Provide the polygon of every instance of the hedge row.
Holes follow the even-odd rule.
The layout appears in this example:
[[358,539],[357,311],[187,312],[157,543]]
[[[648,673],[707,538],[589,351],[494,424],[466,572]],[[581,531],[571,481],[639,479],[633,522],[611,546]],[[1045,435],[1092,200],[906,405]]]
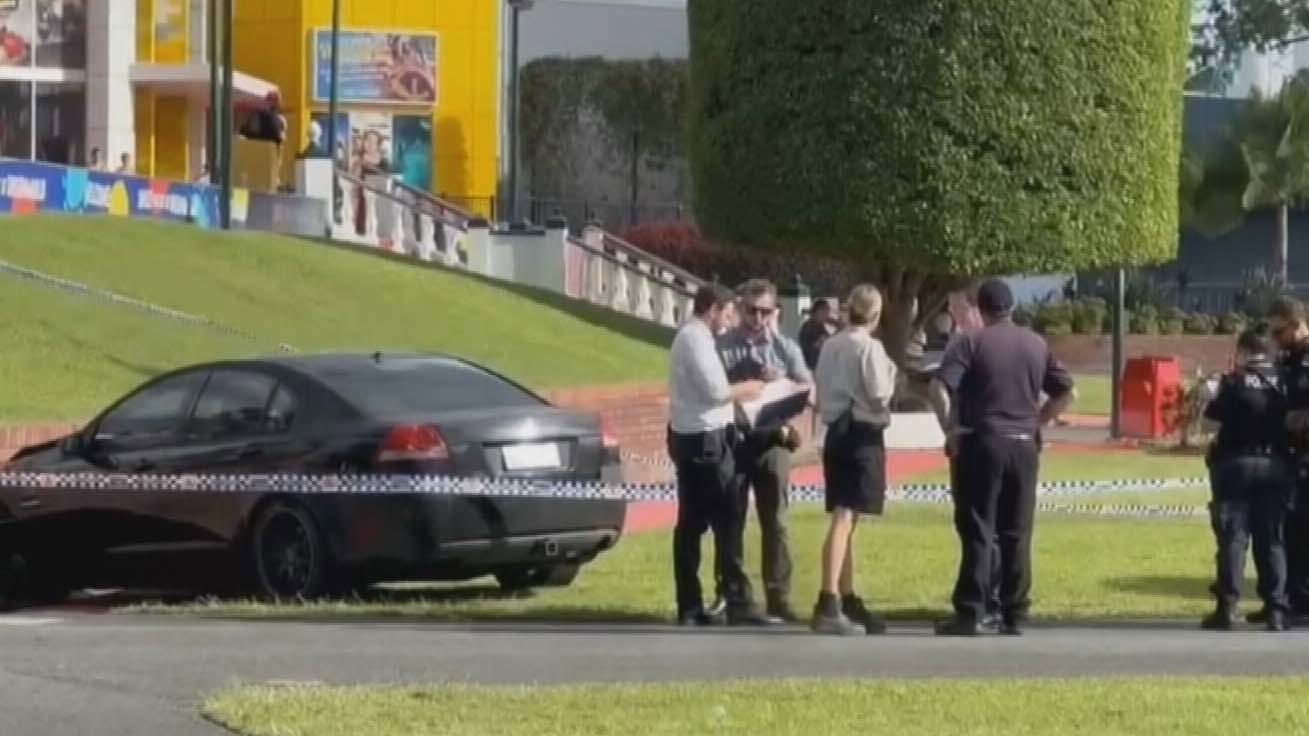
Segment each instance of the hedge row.
[[[1221,315],[1213,315],[1174,308],[1160,310],[1150,305],[1143,305],[1125,314],[1129,333],[1139,335],[1214,335],[1236,335],[1249,324],[1249,318],[1244,314],[1233,312]],[[1068,302],[1042,304],[1019,308],[1016,319],[1049,337],[1061,336],[1070,334],[1095,335],[1111,332],[1112,318],[1105,300],[1092,297]]]

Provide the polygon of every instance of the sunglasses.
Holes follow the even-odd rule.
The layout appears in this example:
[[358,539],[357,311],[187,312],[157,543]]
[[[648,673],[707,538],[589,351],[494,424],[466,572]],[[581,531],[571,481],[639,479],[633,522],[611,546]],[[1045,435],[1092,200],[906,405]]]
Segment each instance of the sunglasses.
[[776,312],[776,308],[767,308],[748,306],[743,309],[745,313],[760,317],[766,317],[770,316]]

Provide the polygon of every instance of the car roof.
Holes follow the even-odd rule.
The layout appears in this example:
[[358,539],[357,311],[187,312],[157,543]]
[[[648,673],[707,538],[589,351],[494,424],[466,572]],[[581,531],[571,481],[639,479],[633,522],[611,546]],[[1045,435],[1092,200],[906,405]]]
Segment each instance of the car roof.
[[368,353],[340,352],[334,353],[283,355],[260,358],[246,363],[263,363],[282,367],[311,376],[316,376],[360,369],[383,364],[388,360],[431,360],[437,362],[444,362],[486,370],[483,366],[477,365],[466,360],[442,353],[380,352]]

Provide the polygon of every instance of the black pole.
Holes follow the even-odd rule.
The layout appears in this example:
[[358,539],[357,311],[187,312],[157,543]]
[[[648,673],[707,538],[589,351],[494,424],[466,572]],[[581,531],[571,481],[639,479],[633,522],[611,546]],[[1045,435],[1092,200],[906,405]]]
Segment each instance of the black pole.
[[333,0],[332,12],[329,93],[327,141],[328,156],[332,164],[332,223],[339,223],[340,211],[337,204],[338,175],[337,146],[337,119],[339,102],[338,87],[339,64],[340,0]]
[[209,117],[206,143],[207,147],[206,164],[209,184],[216,184],[219,162],[219,142],[218,129],[220,124],[219,113],[220,106],[219,93],[218,38],[217,24],[219,20],[217,5],[218,0],[208,0],[206,4],[207,18],[207,58],[209,66]]
[[638,223],[638,216],[637,212],[639,192],[640,136],[640,129],[633,129],[632,138],[632,143],[630,175],[629,226],[635,227]]
[[1116,439],[1122,438],[1122,418],[1121,413],[1122,379],[1124,364],[1125,320],[1125,270],[1119,267],[1114,276],[1112,319],[1113,335],[1112,344],[1111,387],[1111,438]]
[[233,191],[232,170],[233,166],[232,145],[234,129],[233,108],[233,5],[237,0],[223,0],[223,31],[222,48],[223,64],[222,75],[221,114],[222,124],[219,132],[222,142],[221,158],[222,178],[222,187],[220,205],[221,227],[226,230],[232,227],[231,199]]
[[517,221],[519,213],[519,192],[518,188],[519,164],[519,35],[520,8],[515,2],[511,7],[512,11],[510,49],[510,124],[509,134],[510,138],[509,155],[509,195],[508,220],[511,224]]

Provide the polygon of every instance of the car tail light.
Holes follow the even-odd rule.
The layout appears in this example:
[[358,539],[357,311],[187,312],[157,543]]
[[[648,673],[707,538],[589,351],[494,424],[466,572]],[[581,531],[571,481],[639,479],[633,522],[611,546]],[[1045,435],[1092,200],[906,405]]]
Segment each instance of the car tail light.
[[377,457],[379,463],[414,461],[428,462],[435,461],[448,461],[450,457],[449,447],[438,428],[428,425],[402,425],[391,429],[382,444]]
[[600,428],[603,447],[608,450],[617,450],[620,444],[617,434],[613,426],[612,422],[602,417],[600,420]]

